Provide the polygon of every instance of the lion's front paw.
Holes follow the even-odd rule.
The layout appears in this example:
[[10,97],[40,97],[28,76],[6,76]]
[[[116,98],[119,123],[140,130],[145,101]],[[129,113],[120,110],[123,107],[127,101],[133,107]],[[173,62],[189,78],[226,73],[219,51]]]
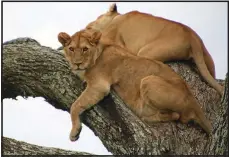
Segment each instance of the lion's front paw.
[[79,128],[73,127],[70,133],[70,136],[69,137],[72,142],[76,141],[77,140],[78,140],[80,133],[82,129],[82,125],[81,124]]

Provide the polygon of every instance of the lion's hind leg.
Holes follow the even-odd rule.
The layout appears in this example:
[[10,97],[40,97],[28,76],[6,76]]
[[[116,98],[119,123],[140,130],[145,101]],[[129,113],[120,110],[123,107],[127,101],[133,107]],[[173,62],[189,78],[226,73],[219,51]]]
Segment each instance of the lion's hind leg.
[[141,98],[142,99],[144,104],[143,111],[141,116],[144,121],[151,122],[163,122],[177,120],[180,118],[180,115],[177,111],[183,106],[179,106],[179,101],[178,97],[182,97],[179,92],[183,92],[177,89],[172,84],[160,77],[151,75],[146,77],[141,80],[140,90]]
[[165,112],[162,110],[157,110],[157,112],[156,113],[151,115],[151,116],[142,115],[142,120],[150,123],[159,122],[165,122],[177,120],[180,118],[180,114],[176,112],[171,111],[167,111]]

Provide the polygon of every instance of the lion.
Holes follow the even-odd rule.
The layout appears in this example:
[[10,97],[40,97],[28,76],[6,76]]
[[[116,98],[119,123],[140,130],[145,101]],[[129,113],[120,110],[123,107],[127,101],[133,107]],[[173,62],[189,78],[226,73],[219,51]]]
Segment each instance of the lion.
[[72,124],[72,128],[70,134],[70,141],[76,141],[79,137],[81,126],[79,115],[97,103],[109,94],[111,88],[113,88],[120,97],[135,114],[142,120],[147,123],[160,122],[165,122],[179,120],[183,123],[187,123],[191,120],[196,121],[203,129],[208,134],[210,134],[212,129],[211,123],[205,118],[204,113],[197,101],[194,97],[185,81],[167,65],[159,61],[155,61],[133,55],[126,49],[116,44],[109,39],[101,38],[101,32],[93,30],[81,30],[70,37],[67,33],[61,31],[58,35],[58,39],[64,48],[64,54],[72,69],[72,70],[85,71],[84,78],[87,84],[86,88],[72,105],[70,109]]
[[96,20],[90,23],[86,27],[86,29],[93,29],[102,31],[103,36],[108,37],[114,41],[115,43],[127,48],[135,55],[147,58],[153,60],[157,60],[163,62],[178,60],[192,60],[196,64],[197,68],[204,79],[209,85],[218,91],[222,95],[223,91],[223,87],[216,82],[215,77],[215,66],[213,60],[211,56],[205,47],[203,42],[196,32],[186,25],[159,17],[144,13],[136,11],[132,11],[125,14],[118,13],[116,4],[113,4],[110,8],[108,12],[99,16]]

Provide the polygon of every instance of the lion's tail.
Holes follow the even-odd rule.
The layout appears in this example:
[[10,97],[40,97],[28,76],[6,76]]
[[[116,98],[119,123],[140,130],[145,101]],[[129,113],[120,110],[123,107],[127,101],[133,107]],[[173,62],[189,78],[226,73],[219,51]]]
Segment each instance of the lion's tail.
[[203,50],[204,60],[207,67],[211,75],[214,79],[216,78],[215,73],[215,67],[214,62],[211,56],[208,51],[204,45],[204,43],[202,46]]
[[203,42],[202,41],[195,32],[193,35],[192,33],[192,39],[193,39],[191,44],[192,46],[192,56],[195,63],[200,73],[205,80],[207,82],[222,95],[223,91],[223,87],[217,83],[215,79],[214,80],[215,72],[214,63],[210,55],[204,46]]
[[[193,120],[197,122],[205,131],[207,134],[210,134],[212,130],[212,126],[209,120],[205,118],[204,113],[201,109],[199,105],[198,108],[196,105],[195,109],[195,115]],[[199,104],[195,104],[197,105]]]

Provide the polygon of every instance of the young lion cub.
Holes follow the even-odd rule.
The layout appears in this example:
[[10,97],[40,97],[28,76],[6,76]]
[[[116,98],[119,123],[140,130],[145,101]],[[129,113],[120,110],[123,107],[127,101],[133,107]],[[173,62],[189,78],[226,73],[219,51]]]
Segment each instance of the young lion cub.
[[59,33],[58,38],[59,42],[63,45],[66,58],[73,70],[85,70],[85,74],[84,78],[87,83],[87,87],[72,105],[70,111],[72,123],[72,129],[70,135],[70,140],[74,141],[78,140],[81,127],[79,116],[85,110],[96,104],[106,96],[110,91],[111,86],[130,108],[143,120],[149,122],[164,122],[168,121],[179,120],[184,123],[188,123],[190,120],[194,120],[209,134],[212,128],[210,122],[206,119],[202,110],[190,91],[186,83],[172,70],[166,65],[158,61],[154,61],[128,54],[126,49],[120,47],[107,40],[100,41],[101,33],[93,30],[83,30],[76,33],[71,37],[67,34],[63,32]]

